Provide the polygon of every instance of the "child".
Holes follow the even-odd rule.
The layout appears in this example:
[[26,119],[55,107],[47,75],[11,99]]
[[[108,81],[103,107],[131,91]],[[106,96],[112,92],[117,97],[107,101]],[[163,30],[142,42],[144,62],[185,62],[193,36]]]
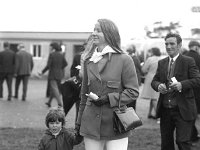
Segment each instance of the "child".
[[46,117],[46,125],[48,129],[46,130],[44,135],[41,140],[38,147],[38,150],[72,150],[74,145],[80,144],[83,139],[83,137],[78,134],[73,135],[73,134],[68,132],[65,128],[64,126],[65,124],[65,115],[63,110],[59,108],[51,108]]

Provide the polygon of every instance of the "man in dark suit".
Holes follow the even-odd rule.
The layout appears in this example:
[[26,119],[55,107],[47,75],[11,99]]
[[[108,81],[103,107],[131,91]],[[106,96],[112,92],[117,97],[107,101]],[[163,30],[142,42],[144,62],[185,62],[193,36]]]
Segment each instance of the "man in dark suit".
[[19,50],[16,54],[15,65],[16,63],[15,70],[16,79],[15,90],[15,96],[14,96],[17,100],[18,96],[18,92],[21,81],[23,82],[22,99],[22,101],[24,101],[26,100],[28,84],[29,77],[33,68],[34,65],[32,55],[28,52],[25,50],[25,46],[23,44],[19,44],[18,46],[18,50]]
[[165,38],[165,42],[166,50],[169,56],[159,61],[157,71],[152,81],[151,85],[154,90],[160,92],[160,95],[157,106],[157,112],[156,114],[158,118],[160,118],[161,143],[161,150],[175,150],[174,141],[174,131],[176,131],[176,143],[178,146],[179,150],[191,150],[191,146],[190,141],[191,133],[194,121],[196,117],[197,113],[194,94],[193,89],[199,87],[200,87],[200,74],[198,69],[193,58],[179,54],[182,44],[182,39],[179,34],[168,33]]
[[[194,58],[196,64],[200,72],[200,54],[199,56],[198,51],[200,48],[200,43],[197,41],[191,40],[193,41],[190,41],[188,46],[189,48],[189,50],[185,55],[189,56],[193,58]],[[193,91],[194,89],[195,100],[197,107],[197,111],[199,115],[200,113],[200,88],[194,88]],[[192,129],[192,134],[191,138],[192,142],[195,142],[199,140],[200,139],[200,135],[198,135],[198,131],[195,125],[195,124],[194,122],[193,131]]]
[[4,97],[3,96],[3,84],[4,80],[6,80],[8,89],[8,99],[6,100],[10,101],[12,96],[12,82],[14,71],[15,58],[15,54],[11,49],[10,51],[9,43],[5,42],[3,45],[4,47],[4,51],[0,52],[0,98]]

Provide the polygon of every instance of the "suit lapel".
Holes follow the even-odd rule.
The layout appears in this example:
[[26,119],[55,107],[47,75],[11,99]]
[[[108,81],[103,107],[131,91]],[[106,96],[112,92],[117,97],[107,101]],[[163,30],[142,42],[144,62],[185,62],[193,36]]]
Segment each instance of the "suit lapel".
[[169,67],[168,69],[169,65],[169,57],[166,59],[165,60],[163,65],[164,71],[164,79],[167,79],[168,71]]

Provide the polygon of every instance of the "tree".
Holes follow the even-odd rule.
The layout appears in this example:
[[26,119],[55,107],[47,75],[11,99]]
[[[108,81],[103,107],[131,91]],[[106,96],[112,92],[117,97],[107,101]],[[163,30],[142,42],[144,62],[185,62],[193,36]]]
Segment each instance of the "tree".
[[160,20],[159,22],[155,22],[153,25],[153,30],[149,30],[149,28],[147,27],[145,27],[146,35],[151,38],[161,38],[165,37],[166,34],[171,32],[175,33],[179,33],[178,29],[182,26],[178,23],[180,22],[170,22],[169,25],[163,25],[163,24]]
[[191,29],[191,32],[192,36],[196,36],[194,35],[200,36],[200,28],[195,28]]

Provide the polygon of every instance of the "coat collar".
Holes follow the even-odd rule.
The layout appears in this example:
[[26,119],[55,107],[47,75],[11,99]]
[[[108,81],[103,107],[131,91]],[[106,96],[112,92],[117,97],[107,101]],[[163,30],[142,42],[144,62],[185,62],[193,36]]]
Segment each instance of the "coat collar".
[[91,73],[100,80],[101,80],[101,78],[100,73],[103,72],[103,71],[105,68],[107,64],[111,58],[112,53],[107,53],[109,54],[105,54],[103,58],[97,63],[92,62],[94,61],[89,61],[88,63],[88,67]]

